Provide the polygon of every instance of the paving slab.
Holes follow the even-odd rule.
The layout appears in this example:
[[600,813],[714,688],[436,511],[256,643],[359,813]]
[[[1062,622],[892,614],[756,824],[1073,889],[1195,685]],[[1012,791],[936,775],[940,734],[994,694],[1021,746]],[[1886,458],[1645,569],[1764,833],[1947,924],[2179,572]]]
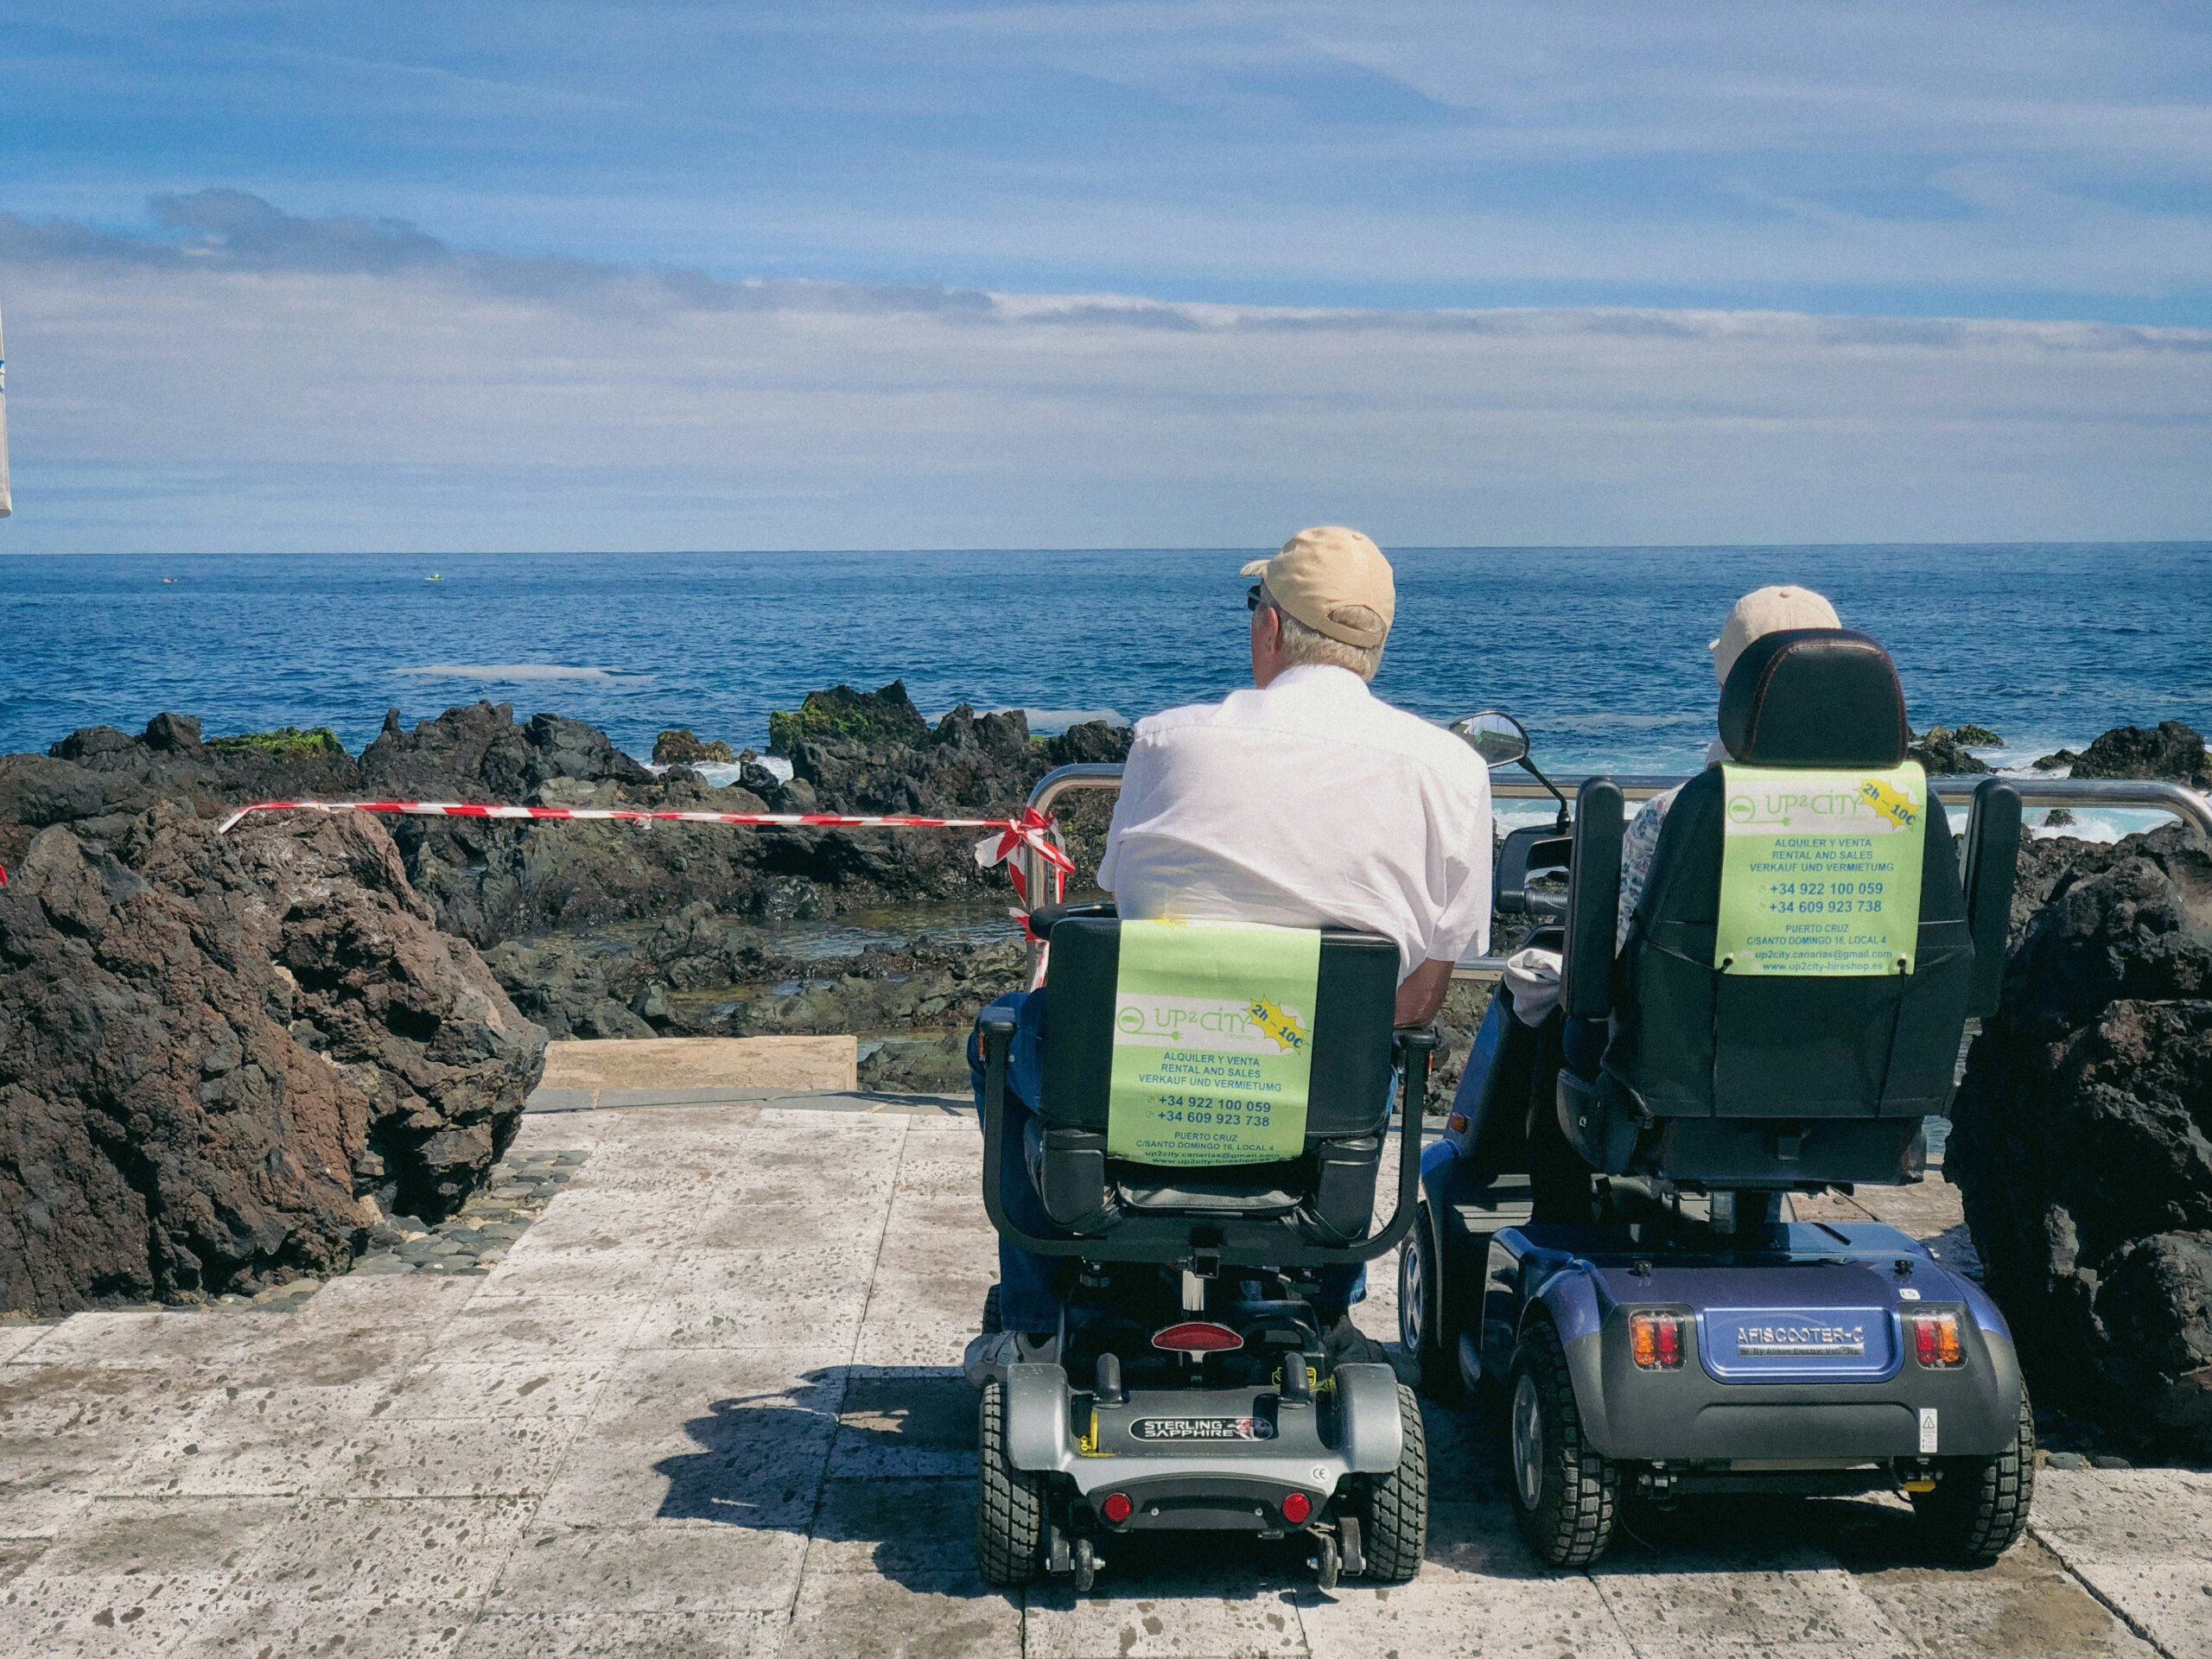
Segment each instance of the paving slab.
[[642,1092],[664,1090],[852,1090],[857,1088],[857,1042],[852,1036],[766,1036],[737,1039],[696,1038],[601,1040],[556,1040],[548,1045],[541,1090],[612,1090]]
[[786,1659],[845,1659],[862,1654],[889,1659],[994,1659],[1023,1651],[1022,1611],[1019,1603],[982,1581],[971,1563],[964,1567],[896,1571],[892,1573],[810,1571],[800,1590],[782,1650]]
[[351,1606],[379,1607],[396,1603],[433,1608],[479,1605],[524,1535],[536,1505],[533,1499],[501,1498],[316,1499],[301,1504],[237,1580],[237,1587],[255,1599],[337,1603]]
[[[1412,1585],[1314,1590],[1300,1545],[1216,1538],[1118,1541],[1094,1597],[1055,1584],[1008,1595],[981,1584],[972,1564],[975,1405],[956,1368],[995,1269],[995,1243],[976,1199],[981,1147],[971,1121],[861,1100],[780,1098],[530,1115],[516,1147],[590,1154],[488,1275],[346,1275],[289,1311],[114,1312],[0,1332],[0,1655],[618,1655],[1210,1656],[1637,1656],[2006,1654],[2212,1659],[2212,1476],[2177,1470],[2044,1470],[2031,1536],[1993,1568],[1962,1573],[1921,1563],[1909,1508],[1896,1500],[1684,1503],[1672,1516],[1643,1516],[1593,1573],[1538,1572],[1512,1527],[1496,1413],[1426,1404],[1434,1497],[1427,1564]],[[1354,1321],[1386,1344],[1395,1337],[1395,1262],[1376,1262]],[[1944,1237],[1946,1189],[1933,1182],[1893,1214],[1925,1236]]]

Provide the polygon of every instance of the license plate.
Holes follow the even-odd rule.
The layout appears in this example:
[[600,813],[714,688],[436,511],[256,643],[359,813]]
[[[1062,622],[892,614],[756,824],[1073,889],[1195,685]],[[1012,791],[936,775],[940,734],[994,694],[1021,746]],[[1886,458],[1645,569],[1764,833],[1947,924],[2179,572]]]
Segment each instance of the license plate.
[[1139,1418],[1130,1425],[1131,1437],[1141,1441],[1175,1442],[1262,1441],[1275,1438],[1275,1425],[1264,1419],[1247,1417]]
[[1703,1310],[1700,1314],[1700,1359],[1708,1373],[1724,1381],[1758,1382],[1872,1379],[1891,1374],[1898,1360],[1894,1318],[1888,1310],[1874,1307],[1800,1306]]
[[1866,1351],[1865,1324],[1861,1322],[1849,1325],[1805,1324],[1800,1325],[1745,1325],[1738,1326],[1736,1352],[1741,1357],[1862,1357]]

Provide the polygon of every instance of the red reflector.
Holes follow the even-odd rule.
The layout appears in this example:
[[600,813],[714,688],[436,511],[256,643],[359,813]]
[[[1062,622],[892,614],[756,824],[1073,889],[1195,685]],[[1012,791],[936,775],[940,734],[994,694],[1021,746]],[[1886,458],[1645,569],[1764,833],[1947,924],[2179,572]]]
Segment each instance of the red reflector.
[[1675,1370],[1681,1367],[1684,1355],[1683,1316],[1675,1313],[1641,1312],[1631,1313],[1630,1323],[1631,1357],[1636,1366],[1646,1370]]
[[1916,1360],[1921,1366],[1932,1369],[1953,1369],[1966,1363],[1960,1337],[1957,1314],[1950,1313],[1931,1313],[1909,1315],[1906,1322],[1911,1330]]
[[1106,1496],[1100,1506],[1101,1513],[1107,1522],[1117,1525],[1128,1520],[1133,1510],[1133,1501],[1124,1493],[1116,1492]]
[[1226,1326],[1205,1321],[1191,1321],[1166,1327],[1156,1332],[1152,1338],[1153,1346],[1167,1351],[1194,1353],[1234,1351],[1244,1345],[1242,1337]]
[[1294,1491],[1285,1497],[1281,1506],[1282,1515],[1286,1522],[1293,1525],[1302,1525],[1310,1516],[1313,1510],[1312,1502],[1304,1493]]

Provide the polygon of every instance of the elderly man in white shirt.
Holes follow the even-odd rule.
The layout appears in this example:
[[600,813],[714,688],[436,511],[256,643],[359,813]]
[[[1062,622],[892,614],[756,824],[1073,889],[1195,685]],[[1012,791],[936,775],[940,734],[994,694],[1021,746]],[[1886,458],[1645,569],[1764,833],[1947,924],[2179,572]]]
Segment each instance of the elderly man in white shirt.
[[[1125,918],[1216,919],[1357,929],[1392,938],[1400,949],[1399,1024],[1426,1024],[1443,1002],[1454,963],[1487,949],[1493,839],[1488,769],[1459,738],[1376,698],[1370,690],[1395,613],[1395,583],[1389,563],[1368,537],[1338,526],[1307,529],[1243,573],[1261,578],[1248,596],[1252,690],[1148,717],[1137,725],[1098,878]],[[1032,1255],[1001,1241],[1001,1332],[980,1337],[969,1348],[968,1374],[979,1384],[1014,1359],[1050,1357],[1058,1337],[1059,1260]],[[1017,994],[993,1006],[1014,1008],[1021,1024],[1011,1058],[1011,1093],[1033,1101],[1041,995]],[[1052,1231],[1020,1160],[1007,1160],[1007,1205],[1025,1227]],[[1325,1323],[1341,1321],[1361,1277],[1347,1268],[1328,1275],[1318,1310]],[[1008,1126],[1027,1133],[1026,1109]]]

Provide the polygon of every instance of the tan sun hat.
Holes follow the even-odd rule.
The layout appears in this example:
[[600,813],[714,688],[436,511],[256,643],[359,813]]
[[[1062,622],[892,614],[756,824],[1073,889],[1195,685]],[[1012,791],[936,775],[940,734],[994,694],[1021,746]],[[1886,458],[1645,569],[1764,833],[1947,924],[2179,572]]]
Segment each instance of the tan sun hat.
[[[1390,565],[1376,544],[1363,534],[1338,525],[1304,529],[1287,542],[1274,556],[1246,563],[1240,574],[1261,578],[1271,600],[1292,617],[1330,638],[1365,650],[1382,645],[1395,617],[1395,582]],[[1356,614],[1360,607],[1381,620],[1378,628]]]
[[1751,643],[1771,632],[1805,628],[1834,628],[1841,626],[1834,607],[1824,596],[1802,587],[1778,585],[1761,588],[1739,598],[1728,614],[1719,637],[1709,643],[1718,681],[1724,686],[1733,666]]

